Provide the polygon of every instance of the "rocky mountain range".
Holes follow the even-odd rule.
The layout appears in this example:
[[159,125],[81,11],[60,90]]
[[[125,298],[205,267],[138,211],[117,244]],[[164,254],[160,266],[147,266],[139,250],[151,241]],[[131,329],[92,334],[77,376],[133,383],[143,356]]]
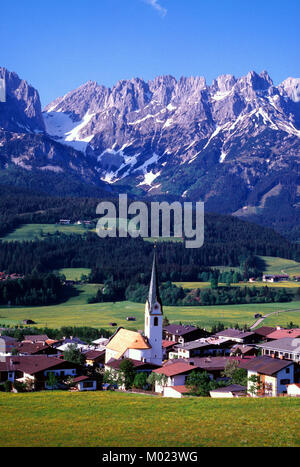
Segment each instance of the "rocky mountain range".
[[35,172],[70,174],[93,186],[101,186],[104,190],[125,191],[137,196],[187,200],[203,200],[208,211],[228,213],[273,226],[282,231],[298,227],[300,215],[300,79],[290,78],[275,86],[267,72],[258,74],[252,71],[242,78],[222,74],[209,85],[203,77],[181,78],[177,80],[171,76],[162,76],[147,82],[138,78],[120,81],[111,89],[91,81],[48,104],[42,113],[37,91],[13,74],[0,67],[0,78],[5,77],[7,84],[7,103],[0,103],[0,163],[2,168],[16,167]]

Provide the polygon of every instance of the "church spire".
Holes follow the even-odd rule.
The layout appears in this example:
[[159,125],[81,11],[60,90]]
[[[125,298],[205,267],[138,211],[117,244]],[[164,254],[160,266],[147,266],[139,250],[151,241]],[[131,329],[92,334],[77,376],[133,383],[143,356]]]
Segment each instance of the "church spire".
[[159,293],[159,288],[158,277],[156,259],[156,244],[154,247],[154,252],[152,269],[151,278],[148,297],[149,309],[153,310],[155,304],[158,303],[162,305]]

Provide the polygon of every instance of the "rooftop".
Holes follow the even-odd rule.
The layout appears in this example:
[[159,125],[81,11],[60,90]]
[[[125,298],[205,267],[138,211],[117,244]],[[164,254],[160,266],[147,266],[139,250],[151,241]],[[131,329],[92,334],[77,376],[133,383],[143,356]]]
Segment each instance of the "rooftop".
[[257,346],[264,349],[267,349],[276,351],[276,350],[295,353],[300,353],[300,338],[297,338],[288,337],[284,338],[275,340],[262,344],[258,344]]
[[244,386],[237,384],[233,384],[228,386],[217,388],[211,391],[212,392],[222,392],[220,393],[229,392],[244,392],[247,390],[246,386]]
[[263,326],[254,330],[254,333],[264,337],[268,335],[276,330],[277,329],[273,327]]
[[198,329],[196,327],[189,325],[187,325],[171,324],[163,328],[165,332],[169,332],[168,333],[177,335],[181,336],[191,332]]
[[246,361],[242,360],[240,363],[240,367],[248,370],[271,376],[275,374],[279,371],[288,366],[293,365],[294,364],[290,361],[274,358],[266,356],[259,356],[254,359]]
[[240,330],[238,329],[229,328],[229,329],[224,330],[219,332],[214,335],[217,336],[221,336],[235,338],[242,338],[250,336],[256,334],[253,332]]
[[164,375],[169,377],[188,372],[195,370],[195,366],[188,364],[190,363],[182,362],[175,362],[175,363],[168,365],[166,365],[162,367],[155,370],[154,371],[155,373],[164,374]]
[[106,346],[107,349],[113,350],[117,352],[116,359],[120,358],[124,353],[128,349],[147,349],[151,348],[150,344],[146,340],[144,336],[137,332],[128,330],[123,328],[119,328],[116,332],[111,338]]
[[296,328],[292,329],[277,329],[273,332],[269,334],[268,333],[268,338],[271,339],[281,339],[286,337],[290,337],[295,338],[300,337],[300,330],[299,328]]

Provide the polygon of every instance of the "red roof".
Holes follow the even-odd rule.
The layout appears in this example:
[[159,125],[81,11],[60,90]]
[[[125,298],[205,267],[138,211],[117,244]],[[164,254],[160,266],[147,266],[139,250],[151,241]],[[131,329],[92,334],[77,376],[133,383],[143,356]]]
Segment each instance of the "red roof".
[[168,377],[173,376],[195,370],[195,366],[188,363],[182,362],[178,362],[169,365],[165,365],[164,367],[154,370],[155,373],[163,374]]
[[179,385],[177,386],[169,386],[173,389],[182,394],[189,393],[190,391],[191,390],[184,385]]
[[171,347],[172,346],[177,343],[175,341],[163,340],[162,339],[162,344],[163,348]]
[[279,329],[267,335],[268,339],[273,339],[275,340],[285,338],[287,337],[294,338],[300,337],[300,329],[298,328],[294,328],[296,329]]
[[73,381],[75,383],[77,383],[83,381],[85,381],[91,379],[86,376],[78,376],[80,377],[76,377]]

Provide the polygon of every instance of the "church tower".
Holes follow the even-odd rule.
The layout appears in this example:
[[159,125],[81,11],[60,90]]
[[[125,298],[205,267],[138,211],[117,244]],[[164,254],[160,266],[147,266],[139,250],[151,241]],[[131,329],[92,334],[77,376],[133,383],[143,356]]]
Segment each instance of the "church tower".
[[145,307],[145,323],[144,332],[151,346],[151,363],[161,365],[163,357],[162,346],[163,315],[162,304],[159,294],[159,290],[156,260],[156,252],[154,248],[154,255],[152,269],[151,279],[148,296]]

